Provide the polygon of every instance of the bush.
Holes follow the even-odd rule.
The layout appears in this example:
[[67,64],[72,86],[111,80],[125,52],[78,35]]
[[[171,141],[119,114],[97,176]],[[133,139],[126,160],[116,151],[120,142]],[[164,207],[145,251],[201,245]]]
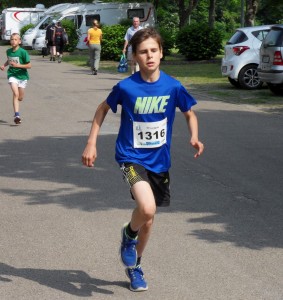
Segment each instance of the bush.
[[62,26],[66,31],[68,35],[68,39],[69,41],[68,45],[65,46],[65,51],[72,52],[75,50],[79,39],[75,26],[73,22],[73,21],[64,19],[66,20],[64,20],[61,21]]
[[28,24],[24,26],[20,29],[20,36],[22,37],[27,30],[31,28],[34,28],[34,24]]
[[122,53],[122,51],[124,43],[124,37],[128,26],[119,25],[115,25],[109,26],[104,25],[102,29],[103,33],[102,46],[101,59],[106,60],[114,60],[118,61],[119,60]]
[[171,54],[170,50],[175,47],[175,39],[173,34],[165,28],[163,27],[162,27],[157,28],[157,29],[161,36],[163,41],[162,48],[163,46],[163,58],[164,60],[166,55],[167,56]]
[[180,53],[184,55],[188,60],[205,60],[213,58],[217,55],[221,53],[222,47],[222,40],[223,36],[221,30],[216,28],[212,29],[206,24],[193,24],[187,26],[180,30],[177,36],[176,43]]
[[124,19],[121,19],[119,23],[120,25],[125,26],[128,28],[132,26],[133,24],[133,20],[131,19],[126,19],[128,18]]

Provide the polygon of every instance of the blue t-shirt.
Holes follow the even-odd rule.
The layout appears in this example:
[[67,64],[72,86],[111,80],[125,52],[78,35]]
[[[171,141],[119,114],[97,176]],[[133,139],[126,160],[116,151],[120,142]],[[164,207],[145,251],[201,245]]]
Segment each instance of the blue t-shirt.
[[196,100],[190,95],[180,82],[161,71],[159,79],[153,83],[145,82],[141,77],[140,72],[137,72],[131,76],[121,81],[113,87],[112,91],[107,98],[107,103],[115,114],[116,113],[118,104],[122,106],[120,127],[116,143],[116,153],[115,158],[119,164],[127,162],[136,163],[155,173],[159,173],[168,171],[171,165],[170,152],[171,139],[176,106],[183,112],[190,110],[192,106],[196,104]]

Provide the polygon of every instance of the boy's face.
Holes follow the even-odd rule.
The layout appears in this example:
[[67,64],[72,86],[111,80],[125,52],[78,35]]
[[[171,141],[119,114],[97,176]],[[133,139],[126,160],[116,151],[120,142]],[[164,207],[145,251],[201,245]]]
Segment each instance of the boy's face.
[[162,50],[160,49],[159,45],[156,41],[156,40],[152,38],[149,38],[137,46],[137,50],[135,54],[133,54],[134,58],[139,65],[141,71],[144,72],[153,72],[159,69],[160,61],[163,56]]
[[18,35],[12,35],[10,39],[10,43],[13,48],[18,46],[21,42],[20,36]]

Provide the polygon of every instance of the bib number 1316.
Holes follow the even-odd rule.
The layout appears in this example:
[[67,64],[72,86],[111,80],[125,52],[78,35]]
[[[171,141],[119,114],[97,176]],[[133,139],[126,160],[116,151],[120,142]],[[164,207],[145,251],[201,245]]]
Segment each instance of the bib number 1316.
[[134,148],[154,148],[159,147],[166,143],[167,129],[167,118],[164,119],[164,120],[156,122],[133,122],[133,126]]

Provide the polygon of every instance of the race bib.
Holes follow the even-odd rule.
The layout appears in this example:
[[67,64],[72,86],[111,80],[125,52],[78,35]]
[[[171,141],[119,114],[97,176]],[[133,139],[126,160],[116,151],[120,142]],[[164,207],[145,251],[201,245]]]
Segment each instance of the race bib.
[[167,118],[164,118],[166,119],[156,122],[133,122],[133,130],[134,148],[154,148],[159,147],[166,143],[167,139],[166,140],[167,134]]
[[15,62],[17,64],[21,63],[20,62],[20,61],[19,57],[8,57],[9,66],[10,64],[11,66],[11,62]]

